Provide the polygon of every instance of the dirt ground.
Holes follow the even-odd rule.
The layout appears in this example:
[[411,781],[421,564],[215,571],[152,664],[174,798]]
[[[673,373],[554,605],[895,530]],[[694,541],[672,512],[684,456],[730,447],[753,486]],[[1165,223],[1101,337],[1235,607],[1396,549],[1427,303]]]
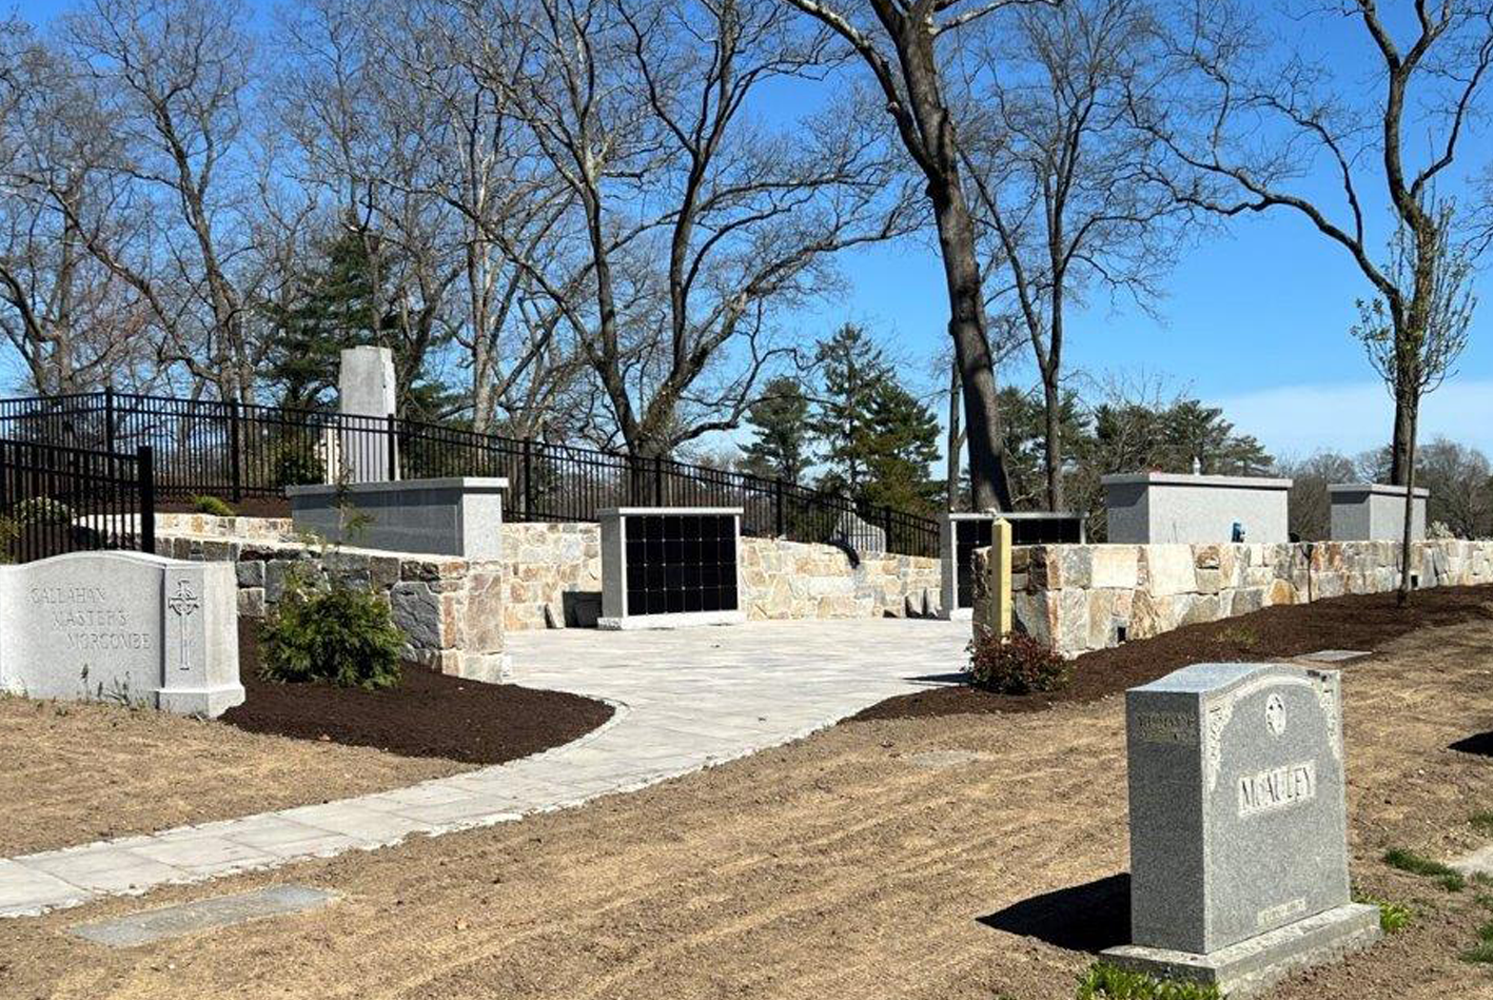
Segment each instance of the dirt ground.
[[[1093,949],[1123,940],[1127,858],[1122,700],[1112,697],[1037,713],[881,720],[846,724],[791,745],[649,789],[517,823],[198,886],[165,888],[142,900],[112,900],[42,918],[0,923],[0,996],[26,998],[278,997],[443,1000],[459,998],[928,998],[1068,998]],[[1367,954],[1296,979],[1275,994],[1291,1000],[1338,997],[1420,1000],[1493,995],[1493,976],[1457,960],[1481,918],[1471,890],[1458,894],[1388,868],[1379,858],[1389,845],[1445,856],[1479,844],[1466,819],[1474,809],[1493,808],[1493,759],[1448,749],[1450,744],[1493,728],[1493,623],[1474,622],[1417,632],[1386,645],[1381,655],[1344,671],[1354,881],[1366,893],[1408,903],[1417,911],[1413,926]],[[126,950],[108,950],[64,935],[73,922],[244,889],[274,880],[328,886],[343,897],[329,909]]]
[[47,702],[0,696],[0,782],[0,857],[378,791],[470,769],[470,765],[439,759],[413,759],[365,748],[248,733],[225,724],[105,704]]

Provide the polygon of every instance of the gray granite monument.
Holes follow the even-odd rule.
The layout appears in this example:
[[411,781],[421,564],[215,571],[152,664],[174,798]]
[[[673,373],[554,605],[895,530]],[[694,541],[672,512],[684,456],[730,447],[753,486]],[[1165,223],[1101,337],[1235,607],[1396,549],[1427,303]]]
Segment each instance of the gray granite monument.
[[338,446],[345,480],[354,483],[380,482],[392,478],[389,471],[397,464],[391,461],[390,448],[395,445],[387,431],[387,419],[396,413],[396,384],[392,353],[388,347],[361,346],[342,350],[340,356],[338,409],[342,417],[341,439]]
[[[1333,484],[1328,487],[1331,504],[1330,535],[1332,541],[1395,540],[1403,537],[1405,505],[1405,487],[1366,483]],[[1429,489],[1416,487],[1412,514],[1412,541],[1424,540],[1426,532],[1426,505]]]
[[287,487],[285,492],[290,501],[295,529],[312,531],[331,542],[365,548],[456,556],[474,561],[497,560],[501,554],[502,498],[509,484],[506,478],[482,477],[455,477],[434,479]]
[[1290,972],[1372,944],[1380,935],[1378,908],[1350,902],[1347,856],[1345,789],[1339,674],[1280,664],[1196,664],[1126,693],[1131,852],[1131,945],[1105,951],[1108,960],[1161,977],[1208,981],[1236,998],[1262,989]]
[[1129,544],[1218,543],[1241,541],[1252,543],[1282,543],[1288,541],[1288,495],[1291,479],[1237,476],[1191,475],[1152,472],[1102,476],[1107,512],[1108,542]]
[[0,566],[0,690],[34,698],[146,704],[180,714],[216,716],[245,700],[238,673],[237,588],[233,564],[188,562],[131,552],[89,552],[63,555],[15,566]]

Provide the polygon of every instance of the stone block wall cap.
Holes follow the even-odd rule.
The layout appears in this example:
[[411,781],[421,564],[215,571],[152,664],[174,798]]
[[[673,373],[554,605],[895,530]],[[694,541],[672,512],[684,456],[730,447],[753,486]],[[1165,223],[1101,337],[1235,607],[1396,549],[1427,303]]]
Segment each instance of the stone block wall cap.
[[942,516],[951,521],[982,520],[993,520],[997,518],[1008,520],[1045,520],[1072,519],[1086,517],[1085,513],[1069,511],[1003,511],[990,510],[979,512],[947,512]]
[[1273,662],[1234,663],[1198,663],[1182,668],[1156,680],[1128,690],[1134,692],[1207,693],[1225,690],[1253,676],[1266,675],[1291,675],[1305,678],[1314,673],[1323,673],[1287,663]]
[[1103,486],[1137,484],[1256,489],[1267,490],[1288,490],[1293,484],[1293,480],[1289,478],[1242,476],[1200,475],[1180,473],[1147,472],[1143,473],[1113,474],[1100,477]]
[[509,487],[509,479],[500,477],[444,477],[439,478],[373,482],[340,485],[336,484],[322,484],[291,486],[285,487],[285,495],[291,498],[303,496],[319,497],[333,495],[342,492],[352,494],[365,494],[459,489],[474,493],[503,491]]
[[603,508],[598,513],[599,517],[646,515],[733,515],[740,516],[744,514],[744,507],[726,507],[690,506],[680,507],[660,506],[654,507],[640,506],[638,507],[625,507]]
[[[1404,497],[1405,487],[1386,484],[1366,483],[1345,483],[1328,485],[1329,495],[1362,493],[1398,497]],[[1425,487],[1415,487],[1414,496],[1418,498],[1425,498],[1429,496],[1429,489]]]

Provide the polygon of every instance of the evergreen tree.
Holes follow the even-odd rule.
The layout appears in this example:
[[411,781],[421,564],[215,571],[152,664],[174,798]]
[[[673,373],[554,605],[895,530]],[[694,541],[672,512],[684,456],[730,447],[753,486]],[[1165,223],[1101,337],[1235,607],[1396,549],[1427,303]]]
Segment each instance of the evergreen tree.
[[929,467],[939,459],[939,424],[931,409],[913,396],[888,374],[877,386],[871,404],[865,463],[868,478],[858,500],[930,516],[937,508],[944,485],[929,478]]
[[799,380],[789,376],[779,376],[770,380],[765,386],[761,398],[749,409],[746,424],[756,432],[756,438],[743,447],[744,458],[741,468],[750,474],[771,479],[776,478],[798,483],[807,466],[809,458],[809,401]]
[[861,328],[847,324],[817,346],[816,359],[822,367],[822,389],[809,425],[811,432],[824,446],[823,457],[828,468],[820,483],[820,487],[860,499],[869,473],[867,460],[872,448],[872,411],[879,388],[892,374],[882,353]]

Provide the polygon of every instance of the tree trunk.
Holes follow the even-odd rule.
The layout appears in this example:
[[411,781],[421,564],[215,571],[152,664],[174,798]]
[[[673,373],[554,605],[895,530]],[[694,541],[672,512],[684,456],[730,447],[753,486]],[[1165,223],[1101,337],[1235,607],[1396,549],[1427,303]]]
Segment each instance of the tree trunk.
[[[1405,418],[1406,433],[1405,490],[1405,501],[1401,547],[1402,572],[1397,597],[1397,604],[1403,606],[1408,602],[1412,587],[1412,571],[1411,566],[1415,476],[1414,462],[1417,413],[1412,403]],[[1397,412],[1397,430],[1401,420]]]
[[1413,440],[1414,415],[1415,405],[1412,400],[1406,399],[1404,391],[1396,391],[1395,415],[1391,451],[1390,484],[1397,486],[1406,485],[1410,467],[1411,456],[1414,447]]
[[964,439],[961,423],[961,378],[957,362],[950,362],[950,382],[948,406],[948,424],[946,474],[946,492],[947,508],[950,512],[963,510],[963,506],[960,488],[961,456]]
[[1044,453],[1048,508],[1052,512],[1062,511],[1064,502],[1063,469],[1063,451],[1061,413],[1061,390],[1054,370],[1051,374],[1044,372],[1043,379],[1045,418]]

